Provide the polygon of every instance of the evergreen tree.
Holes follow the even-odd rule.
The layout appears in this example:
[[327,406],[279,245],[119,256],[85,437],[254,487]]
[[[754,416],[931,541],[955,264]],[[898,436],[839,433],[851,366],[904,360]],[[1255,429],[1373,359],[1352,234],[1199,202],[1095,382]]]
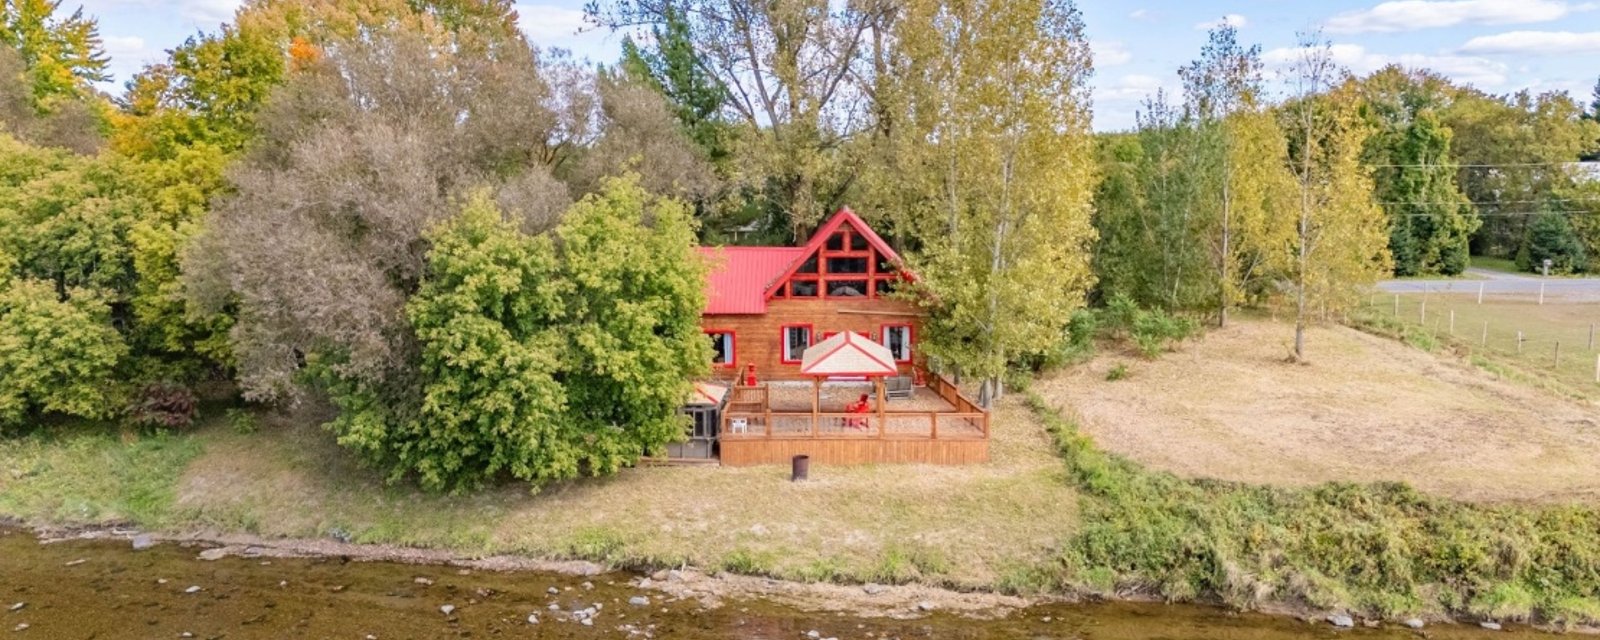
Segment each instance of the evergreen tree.
[[1550,273],[1561,274],[1587,271],[1590,257],[1583,243],[1564,214],[1546,210],[1533,217],[1528,227],[1528,234],[1522,250],[1518,254],[1519,267],[1528,272],[1542,272],[1545,260],[1550,260]]
[[684,18],[681,8],[667,3],[664,22],[652,29],[653,50],[641,49],[628,35],[623,38],[621,68],[632,78],[645,81],[666,96],[683,128],[690,138],[704,150],[713,163],[722,164],[731,152],[731,126],[722,113],[729,93],[714,76],[706,72],[690,32],[690,23]]
[[1479,227],[1478,217],[1455,184],[1456,164],[1451,157],[1451,133],[1430,109],[1415,113],[1408,126],[1387,136],[1380,134],[1368,142],[1369,148],[1378,147],[1384,149],[1367,157],[1379,157],[1386,161],[1375,173],[1377,196],[1389,213],[1390,245],[1396,275],[1403,276],[1430,274],[1456,275],[1465,270],[1469,260],[1470,235]]

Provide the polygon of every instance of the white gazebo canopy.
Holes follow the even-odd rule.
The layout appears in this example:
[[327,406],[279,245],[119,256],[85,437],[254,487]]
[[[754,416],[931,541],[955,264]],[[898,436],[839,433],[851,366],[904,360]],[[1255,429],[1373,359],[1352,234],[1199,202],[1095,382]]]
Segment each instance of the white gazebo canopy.
[[898,375],[898,370],[893,353],[886,347],[858,333],[846,331],[838,333],[806,349],[802,355],[801,374],[820,378],[834,376],[849,377],[877,377]]

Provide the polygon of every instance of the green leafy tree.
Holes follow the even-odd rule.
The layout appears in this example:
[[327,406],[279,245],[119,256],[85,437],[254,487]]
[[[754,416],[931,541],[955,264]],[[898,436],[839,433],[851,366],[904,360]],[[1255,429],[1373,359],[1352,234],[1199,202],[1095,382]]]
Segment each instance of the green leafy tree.
[[107,302],[88,290],[73,289],[60,296],[54,283],[30,279],[14,279],[0,286],[0,427],[16,427],[41,414],[54,414],[96,419],[110,416],[122,407],[114,390],[114,375],[127,350],[121,336],[111,327]]
[[1550,260],[1550,273],[1570,273],[1583,272],[1588,270],[1590,255],[1565,214],[1549,211],[1544,211],[1535,216],[1528,226],[1528,234],[1524,247],[1518,254],[1519,267],[1526,271],[1541,272],[1546,260]]
[[1386,150],[1375,155],[1388,166],[1378,167],[1375,176],[1377,193],[1390,215],[1390,249],[1394,259],[1396,275],[1405,276],[1428,274],[1456,275],[1465,270],[1469,260],[1470,235],[1481,225],[1479,219],[1455,183],[1457,168],[1450,154],[1451,135],[1431,110],[1415,113],[1409,125],[1389,136],[1377,135],[1367,145],[1385,146]]
[[1346,74],[1333,61],[1330,44],[1314,37],[1304,37],[1290,72],[1297,95],[1280,110],[1288,136],[1290,168],[1294,175],[1298,200],[1296,231],[1290,244],[1293,256],[1284,270],[1294,289],[1296,315],[1293,358],[1306,362],[1305,334],[1315,317],[1348,309],[1383,274],[1393,269],[1387,246],[1387,224],[1382,210],[1375,203],[1370,172],[1361,164],[1361,153],[1370,130],[1359,116],[1360,97],[1350,83],[1339,84]]
[[634,176],[609,181],[599,192],[579,201],[552,235],[532,236],[504,217],[484,192],[475,195],[461,212],[428,234],[432,246],[421,288],[406,304],[406,315],[419,344],[416,373],[386,389],[339,372],[336,360],[312,365],[342,412],[330,425],[344,443],[387,468],[393,477],[414,476],[428,490],[462,490],[505,476],[538,484],[585,475],[610,474],[681,436],[683,425],[677,412],[693,376],[703,373],[710,354],[699,327],[705,268],[694,249],[695,233],[687,205],[647,193]]
[[983,382],[980,400],[987,404],[1002,395],[1001,379],[1011,364],[1053,348],[1073,311],[1082,306],[1092,279],[1088,257],[1094,234],[1090,219],[1095,167],[1087,85],[1091,57],[1079,13],[1070,2],[1050,1],[951,3],[929,0],[908,4],[897,39],[905,49],[903,80],[919,88],[907,99],[900,144],[920,162],[905,181],[906,187],[928,189],[917,196],[928,203],[913,224],[922,249],[911,258],[924,294],[918,298],[929,310],[923,343],[932,356]]
[[683,424],[677,412],[694,376],[703,374],[711,356],[699,323],[705,305],[704,290],[705,267],[695,249],[696,237],[690,209],[682,202],[648,193],[633,175],[610,180],[600,191],[574,204],[556,233],[563,273],[570,286],[566,316],[569,344],[563,381],[567,389],[569,427],[585,441],[584,465],[589,473],[610,473],[682,436]]
[[95,20],[84,16],[82,7],[65,17],[59,15],[61,0],[9,0],[0,4],[0,43],[17,51],[25,64],[34,107],[43,113],[52,111],[58,102],[65,100],[78,100],[92,91],[92,84],[109,79],[106,69],[108,63]]
[[434,490],[467,488],[503,474],[526,480],[575,476],[582,442],[562,422],[566,393],[556,376],[563,366],[564,338],[561,329],[566,283],[560,279],[550,238],[529,236],[505,218],[485,193],[478,193],[459,214],[431,232],[427,272],[419,292],[408,302],[406,313],[421,345],[418,365],[421,382],[419,406],[409,409],[385,406],[380,398],[351,386],[349,394],[334,393],[344,412],[330,425],[342,443],[385,465],[396,477],[413,473],[421,485]]

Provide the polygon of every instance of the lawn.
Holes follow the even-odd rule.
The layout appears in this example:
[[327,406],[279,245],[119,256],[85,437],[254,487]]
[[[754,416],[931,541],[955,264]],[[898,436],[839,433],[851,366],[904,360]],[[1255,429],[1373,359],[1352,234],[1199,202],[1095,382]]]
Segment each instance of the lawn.
[[1488,298],[1480,305],[1473,294],[1399,294],[1397,312],[1394,293],[1372,297],[1367,311],[1370,320],[1407,326],[1413,342],[1436,343],[1462,352],[1486,370],[1593,402],[1600,401],[1600,387],[1596,376],[1600,355],[1600,304],[1564,302],[1554,296],[1541,306],[1535,298]]
[[[1436,355],[1346,327],[1317,327],[1308,336],[1309,365],[1287,364],[1292,326],[1261,319],[1241,319],[1153,362],[1113,353],[1037,383],[1037,391],[1055,405],[1072,407],[1098,446],[1154,469],[1171,471],[1181,476],[1289,486],[1307,486],[1329,481],[1401,481],[1434,494],[1475,501],[1592,501],[1600,498],[1600,415],[1595,406],[1498,377],[1454,357]],[[1120,366],[1128,373],[1124,379],[1108,380],[1109,373]]]
[[[971,588],[1000,586],[1055,556],[1076,525],[1076,495],[1040,421],[1019,403],[1006,403],[994,418],[991,464],[960,467],[911,466],[813,467],[809,483],[789,483],[787,468],[647,467],[627,470],[615,477],[561,484],[531,495],[526,486],[512,486],[461,496],[428,495],[404,486],[385,485],[374,473],[356,465],[308,413],[262,416],[255,432],[238,432],[217,418],[188,435],[131,438],[126,446],[108,435],[63,448],[58,440],[28,437],[0,443],[0,471],[23,469],[24,480],[0,481],[0,513],[32,520],[77,523],[131,522],[172,531],[221,534],[241,531],[279,537],[348,536],[355,541],[449,548],[471,553],[579,557],[627,565],[665,566],[687,564],[796,579],[926,583]],[[114,469],[148,468],[135,478],[123,473],[88,481],[110,460]],[[131,508],[129,493],[154,496]]]

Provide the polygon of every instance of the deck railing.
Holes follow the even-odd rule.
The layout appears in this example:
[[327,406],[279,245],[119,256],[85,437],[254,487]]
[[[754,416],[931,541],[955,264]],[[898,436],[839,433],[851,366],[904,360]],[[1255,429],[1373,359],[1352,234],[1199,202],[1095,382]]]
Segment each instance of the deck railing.
[[723,413],[720,436],[725,439],[795,439],[818,438],[841,439],[900,439],[983,440],[989,437],[990,415],[961,394],[956,387],[935,374],[923,372],[928,388],[953,407],[954,411],[895,411],[863,413],[772,411],[768,389],[765,385],[750,387],[735,387]]

